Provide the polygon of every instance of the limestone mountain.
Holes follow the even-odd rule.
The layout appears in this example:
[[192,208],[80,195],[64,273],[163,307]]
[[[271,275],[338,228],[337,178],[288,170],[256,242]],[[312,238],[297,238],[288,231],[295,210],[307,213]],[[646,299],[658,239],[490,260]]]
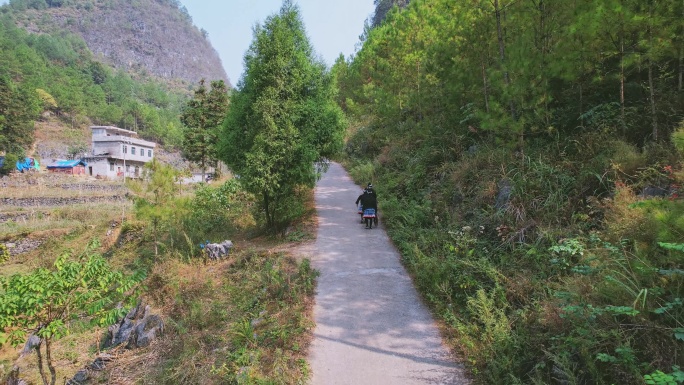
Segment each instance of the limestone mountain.
[[196,84],[200,79],[223,80],[230,84],[218,54],[213,47],[206,32],[194,26],[186,8],[176,0],[13,0],[3,8],[3,13],[10,13],[18,25],[30,32],[51,34],[68,32],[81,36],[96,59],[134,73],[150,75],[171,81],[177,79]]

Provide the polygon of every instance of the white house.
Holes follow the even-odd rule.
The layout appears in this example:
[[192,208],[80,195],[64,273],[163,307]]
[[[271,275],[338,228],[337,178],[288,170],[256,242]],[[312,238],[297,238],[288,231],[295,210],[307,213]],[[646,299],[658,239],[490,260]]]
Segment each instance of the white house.
[[111,126],[91,126],[92,134],[92,155],[83,159],[87,162],[86,174],[92,176],[99,176],[111,178],[137,177],[141,175],[143,165],[153,159],[156,143],[139,139],[136,132]]

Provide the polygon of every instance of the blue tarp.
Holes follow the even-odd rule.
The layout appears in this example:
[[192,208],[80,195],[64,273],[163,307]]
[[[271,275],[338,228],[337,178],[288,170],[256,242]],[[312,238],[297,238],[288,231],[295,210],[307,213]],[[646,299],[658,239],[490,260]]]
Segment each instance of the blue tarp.
[[48,169],[57,168],[72,168],[78,166],[87,166],[87,163],[81,159],[82,160],[59,160],[48,166],[47,167]]
[[22,160],[18,160],[16,164],[16,169],[21,172],[27,171],[31,169],[34,169],[39,170],[39,165],[37,161],[33,158],[29,158],[27,157]]

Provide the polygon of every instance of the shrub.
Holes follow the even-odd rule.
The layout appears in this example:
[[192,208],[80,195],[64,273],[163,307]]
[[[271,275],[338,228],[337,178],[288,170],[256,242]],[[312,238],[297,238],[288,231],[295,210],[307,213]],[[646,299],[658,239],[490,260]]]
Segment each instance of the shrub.
[[19,158],[16,154],[8,153],[5,157],[3,166],[0,169],[0,175],[7,175],[13,171],[16,170],[16,164]]
[[[26,341],[28,332],[40,338],[36,350],[39,370],[44,383],[54,385],[56,381],[56,369],[53,363],[51,347],[52,342],[68,334],[71,320],[89,318],[100,326],[114,324],[127,311],[122,307],[116,307],[117,303],[128,298],[128,303],[135,298],[129,292],[143,276],[131,278],[111,269],[108,263],[99,255],[91,252],[100,245],[92,242],[87,251],[76,260],[70,260],[70,255],[64,254],[57,259],[52,270],[40,268],[28,274],[16,274],[8,278],[0,278],[0,344],[10,343],[15,346]],[[44,369],[44,362],[50,373],[49,378]],[[43,362],[43,347],[45,351],[45,361]]]

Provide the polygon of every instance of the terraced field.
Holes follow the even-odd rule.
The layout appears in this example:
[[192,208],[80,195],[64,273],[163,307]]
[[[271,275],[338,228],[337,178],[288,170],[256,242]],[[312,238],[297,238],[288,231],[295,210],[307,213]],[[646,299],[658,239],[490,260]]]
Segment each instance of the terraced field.
[[88,240],[98,238],[104,246],[111,245],[118,237],[121,219],[130,212],[132,202],[128,199],[127,188],[119,181],[106,181],[93,178],[41,173],[17,174],[0,179],[0,243],[6,245],[10,253],[10,260],[4,264],[0,271],[3,275],[28,270],[42,263],[47,263],[62,250],[67,249],[74,245],[81,245]]

